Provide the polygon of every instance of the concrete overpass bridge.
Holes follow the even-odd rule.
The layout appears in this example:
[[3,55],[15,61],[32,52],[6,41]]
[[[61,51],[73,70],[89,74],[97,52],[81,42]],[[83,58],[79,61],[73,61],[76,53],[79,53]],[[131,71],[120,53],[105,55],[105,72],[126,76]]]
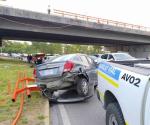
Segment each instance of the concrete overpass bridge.
[[80,44],[95,44],[104,45],[108,48],[114,51],[120,50],[131,51],[133,47],[138,46],[138,47],[149,46],[150,44],[150,29],[146,27],[119,22],[110,20],[93,17],[77,14],[63,11],[55,10],[54,9],[54,13],[50,15],[18,9],[8,7],[0,6],[0,39],[9,39],[24,40],[48,42],[57,42],[73,44],[73,43]]

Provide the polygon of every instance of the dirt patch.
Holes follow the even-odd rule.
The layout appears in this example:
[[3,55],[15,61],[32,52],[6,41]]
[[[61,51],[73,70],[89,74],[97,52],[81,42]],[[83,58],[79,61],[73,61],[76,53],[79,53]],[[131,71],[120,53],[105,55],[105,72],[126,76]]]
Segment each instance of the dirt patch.
[[4,121],[0,123],[0,125],[10,125],[11,124],[10,120],[6,120],[8,121]]
[[20,120],[18,124],[19,125],[32,125],[30,124],[35,125],[45,125],[44,120],[47,116],[45,116],[44,111],[45,111],[44,106],[47,100],[43,98],[40,99],[38,103],[33,105],[32,107],[28,105],[28,103],[25,104],[25,106],[24,111]]
[[1,99],[0,102],[0,104],[1,106],[6,105],[7,101],[5,99]]

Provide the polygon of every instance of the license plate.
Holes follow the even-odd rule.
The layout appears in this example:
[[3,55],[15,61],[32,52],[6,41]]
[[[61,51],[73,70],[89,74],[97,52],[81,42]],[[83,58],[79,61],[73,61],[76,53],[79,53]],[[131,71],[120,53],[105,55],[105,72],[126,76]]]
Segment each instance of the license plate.
[[52,68],[54,69],[50,69],[42,70],[39,72],[41,76],[43,76],[56,75],[58,72],[58,68]]

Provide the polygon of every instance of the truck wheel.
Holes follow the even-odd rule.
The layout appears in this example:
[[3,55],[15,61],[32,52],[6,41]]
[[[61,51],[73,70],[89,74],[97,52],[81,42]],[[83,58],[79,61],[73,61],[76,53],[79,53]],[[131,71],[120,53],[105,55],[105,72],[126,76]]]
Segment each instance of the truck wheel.
[[88,81],[84,78],[79,78],[77,81],[77,91],[80,96],[87,96],[89,93],[89,85]]
[[116,103],[111,103],[107,106],[106,111],[106,125],[125,125],[124,119],[120,108],[118,104]]

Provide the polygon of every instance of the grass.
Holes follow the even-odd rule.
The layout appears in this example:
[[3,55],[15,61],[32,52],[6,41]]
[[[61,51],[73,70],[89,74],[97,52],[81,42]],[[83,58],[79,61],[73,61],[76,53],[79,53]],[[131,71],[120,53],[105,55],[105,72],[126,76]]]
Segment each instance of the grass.
[[39,114],[38,119],[41,120],[45,119],[45,116],[41,115],[40,116]]
[[[5,121],[9,121],[9,124],[12,121],[15,116],[15,115],[18,110],[20,104],[20,100],[18,96],[17,99],[17,101],[13,103],[11,100],[12,95],[14,86],[18,76],[18,71],[26,71],[28,76],[32,76],[33,68],[30,68],[30,65],[23,62],[17,60],[3,59],[0,58],[0,123]],[[32,99],[25,98],[25,104],[24,111],[31,110],[32,110],[33,106],[34,105],[38,103],[41,97],[39,93],[37,92],[36,92],[32,94]],[[8,81],[9,81],[11,85],[11,90],[9,95],[8,88]],[[28,122],[28,120],[24,118],[23,120],[22,118],[22,124],[27,124]]]
[[28,123],[28,119],[27,118],[23,118],[22,120],[22,124],[27,124]]

